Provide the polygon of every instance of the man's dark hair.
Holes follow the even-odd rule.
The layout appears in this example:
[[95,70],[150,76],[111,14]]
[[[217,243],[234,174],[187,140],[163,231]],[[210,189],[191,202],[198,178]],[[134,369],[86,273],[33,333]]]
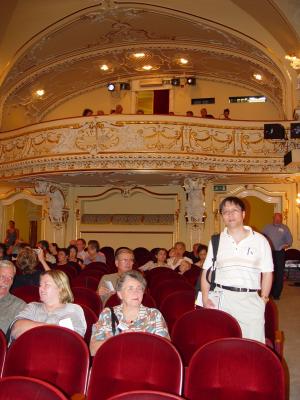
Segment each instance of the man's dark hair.
[[240,207],[242,211],[245,211],[245,205],[243,201],[240,198],[232,196],[229,196],[222,200],[221,204],[220,202],[219,211],[221,215],[223,210],[223,209],[226,203],[230,203]]
[[43,249],[48,250],[49,250],[49,242],[45,240],[41,240],[37,243],[41,245]]
[[97,252],[101,251],[100,250],[100,246],[98,241],[96,240],[89,240],[88,242],[88,246],[90,246],[95,249],[96,249]]

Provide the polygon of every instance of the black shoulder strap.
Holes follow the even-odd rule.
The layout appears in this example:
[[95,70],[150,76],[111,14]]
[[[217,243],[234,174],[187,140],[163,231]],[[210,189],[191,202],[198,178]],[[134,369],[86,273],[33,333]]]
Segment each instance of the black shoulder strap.
[[[214,290],[216,286],[215,281],[216,270],[216,266],[215,264],[216,262],[219,245],[220,239],[220,234],[216,234],[212,235],[211,239],[213,250],[212,267],[211,267],[207,270],[206,279],[210,285],[210,290]],[[209,274],[210,276],[210,281],[209,278]]]
[[114,310],[113,307],[109,307],[111,312],[111,324],[113,336],[115,336],[116,332],[116,328],[119,323],[119,321],[115,313],[114,314]]

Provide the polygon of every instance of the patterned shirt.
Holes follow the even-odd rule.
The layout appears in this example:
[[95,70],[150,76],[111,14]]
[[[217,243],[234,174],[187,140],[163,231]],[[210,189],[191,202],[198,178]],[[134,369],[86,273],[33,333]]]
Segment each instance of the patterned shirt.
[[[113,308],[115,314],[118,319],[119,323],[116,327],[116,335],[123,332],[146,332],[158,335],[169,339],[169,335],[166,323],[160,311],[154,308],[149,308],[141,305],[136,320],[128,324],[124,319],[123,312],[123,305],[118,305]],[[92,332],[92,338],[101,341],[105,340],[113,336],[112,329],[111,312],[110,308],[105,308],[101,313],[99,317],[99,321],[93,325]]]

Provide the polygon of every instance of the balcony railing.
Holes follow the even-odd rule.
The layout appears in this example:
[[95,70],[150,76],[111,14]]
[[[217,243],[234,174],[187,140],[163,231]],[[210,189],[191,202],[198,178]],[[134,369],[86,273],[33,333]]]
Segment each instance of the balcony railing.
[[[221,173],[255,173],[262,174],[271,173],[284,174],[295,172],[292,167],[284,167],[283,157],[286,152],[298,146],[297,139],[281,140],[264,140],[264,121],[230,121],[172,116],[126,115],[111,115],[111,116],[72,118],[41,123],[1,134],[0,141],[0,178],[4,179],[48,172],[102,170],[118,170],[138,169],[195,171]],[[288,132],[291,122],[281,122]]]

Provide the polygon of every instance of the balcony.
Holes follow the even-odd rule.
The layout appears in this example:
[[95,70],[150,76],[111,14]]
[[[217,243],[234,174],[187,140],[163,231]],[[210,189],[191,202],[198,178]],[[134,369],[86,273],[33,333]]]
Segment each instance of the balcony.
[[[146,171],[190,173],[199,172],[206,174],[247,175],[282,174],[282,176],[297,172],[297,167],[284,167],[283,160],[284,154],[298,146],[297,139],[281,140],[264,140],[264,121],[231,121],[203,119],[194,117],[147,115],[106,115],[108,116],[71,118],[40,123],[12,131],[2,133],[0,141],[0,180],[21,179],[34,175],[70,173],[96,171]],[[289,132],[290,122],[281,122]]]

